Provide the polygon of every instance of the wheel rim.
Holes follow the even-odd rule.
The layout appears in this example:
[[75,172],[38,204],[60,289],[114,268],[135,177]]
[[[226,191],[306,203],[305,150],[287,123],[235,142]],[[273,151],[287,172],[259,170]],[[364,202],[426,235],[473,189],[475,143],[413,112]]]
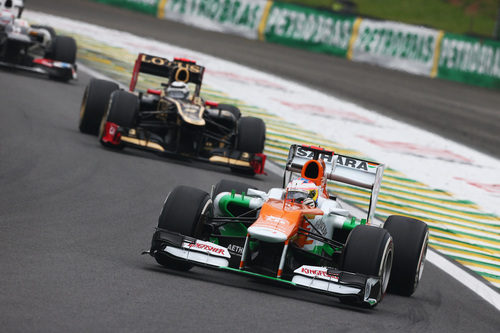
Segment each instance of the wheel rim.
[[414,290],[416,289],[422,276],[423,271],[424,269],[426,254],[428,246],[428,241],[429,233],[428,230],[424,238],[423,246],[422,246],[417,267],[414,284]]
[[202,234],[204,233],[202,233],[204,221],[203,222],[203,223],[200,223],[202,219],[205,219],[205,216],[208,212],[209,214],[210,209],[213,209],[213,203],[211,199],[209,199],[205,204],[205,205],[201,211],[200,215],[200,219],[198,222],[198,224],[195,231],[195,237],[199,237],[204,238]]
[[392,269],[393,253],[392,240],[387,243],[387,244],[384,250],[383,262],[380,268],[380,272],[379,276],[381,276],[382,292],[382,296],[386,291],[388,286],[390,275]]
[[108,112],[106,112],[103,117],[100,123],[99,130],[99,139],[101,142],[104,135],[105,127],[105,126],[108,116]]

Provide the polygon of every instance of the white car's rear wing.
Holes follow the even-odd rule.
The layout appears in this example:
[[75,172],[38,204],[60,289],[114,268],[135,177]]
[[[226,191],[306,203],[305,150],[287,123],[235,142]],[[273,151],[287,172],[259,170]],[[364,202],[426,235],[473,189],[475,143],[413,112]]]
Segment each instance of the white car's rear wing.
[[309,160],[314,159],[324,159],[326,167],[325,174],[327,179],[367,189],[371,191],[367,220],[371,221],[374,215],[384,169],[385,165],[366,160],[338,154],[320,147],[307,146],[303,145],[292,145],[290,148],[284,176],[284,187],[290,179],[287,175],[287,171],[294,173],[300,173],[304,164]]

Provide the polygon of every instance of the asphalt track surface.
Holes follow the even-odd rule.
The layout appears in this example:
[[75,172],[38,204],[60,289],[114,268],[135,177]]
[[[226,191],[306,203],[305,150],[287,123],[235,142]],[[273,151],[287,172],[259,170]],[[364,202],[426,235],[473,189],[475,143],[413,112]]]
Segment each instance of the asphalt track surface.
[[228,173],[225,168],[171,159],[162,159],[150,154],[129,150],[114,152],[101,147],[96,138],[78,133],[77,126],[80,101],[89,76],[82,72],[78,81],[67,85],[24,73],[14,73],[0,70],[0,79],[0,238],[0,326],[2,332],[179,331],[332,331],[497,332],[500,322],[497,310],[431,264],[427,264],[422,283],[412,299],[388,295],[380,305],[371,311],[342,305],[334,298],[263,283],[241,276],[199,268],[186,273],[181,273],[159,267],[149,256],[139,256],[141,250],[147,249],[165,194],[178,184],[195,185],[208,191],[212,183],[227,178],[248,182],[264,189],[279,185],[280,179],[274,175],[245,178]]
[[257,282],[246,277],[198,268],[184,274],[162,268],[149,256],[140,256],[141,250],[147,249],[166,193],[178,184],[196,185],[208,191],[212,183],[224,178],[245,181],[264,189],[279,185],[280,179],[274,175],[245,178],[230,174],[225,168],[198,163],[162,159],[150,154],[129,150],[114,152],[101,147],[96,138],[78,132],[77,125],[80,100],[89,77],[81,72],[78,82],[63,84],[26,74],[0,71],[0,189],[0,326],[2,332],[16,332],[181,331],[323,331],[342,330],[382,332],[386,331],[441,332],[454,331],[496,332],[500,324],[498,311],[431,264],[427,264],[422,283],[414,297],[407,298],[390,295],[374,310],[362,310],[342,305],[334,298]]
[[158,20],[146,15],[87,1],[77,0],[37,0],[28,2],[28,8],[43,11],[100,25],[130,32],[210,54],[297,81],[328,93],[351,101],[382,113],[392,118],[411,123],[494,156],[500,159],[500,94],[498,90],[491,90],[443,80],[432,79],[389,70],[366,64],[356,63],[324,54],[312,53],[275,44],[260,42],[213,32],[204,31],[166,20]]

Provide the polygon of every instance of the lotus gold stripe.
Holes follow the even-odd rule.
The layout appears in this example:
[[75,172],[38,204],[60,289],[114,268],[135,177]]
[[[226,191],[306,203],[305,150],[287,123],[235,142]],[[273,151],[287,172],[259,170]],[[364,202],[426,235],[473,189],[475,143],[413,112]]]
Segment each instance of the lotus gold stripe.
[[163,152],[165,151],[163,147],[160,145],[156,143],[148,141],[130,137],[122,136],[121,139],[122,141],[126,142],[140,146],[146,147],[157,150]]
[[219,163],[223,163],[231,165],[247,167],[251,167],[250,163],[248,162],[230,158],[226,157],[218,156],[213,156],[208,160],[211,162]]

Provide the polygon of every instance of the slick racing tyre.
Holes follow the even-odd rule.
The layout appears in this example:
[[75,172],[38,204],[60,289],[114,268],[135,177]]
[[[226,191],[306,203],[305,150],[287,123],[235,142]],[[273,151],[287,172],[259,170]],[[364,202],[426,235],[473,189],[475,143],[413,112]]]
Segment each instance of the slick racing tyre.
[[[364,225],[359,225],[351,231],[347,239],[343,254],[342,265],[342,270],[355,273],[380,277],[381,293],[377,298],[379,302],[385,293],[389,282],[394,252],[392,239],[389,233],[384,229],[372,226]],[[340,298],[341,302],[351,304],[356,303],[357,300],[350,298]]]
[[71,64],[74,64],[76,60],[77,47],[76,42],[72,37],[66,36],[55,36],[55,37],[52,43],[51,49],[52,55],[51,59]]
[[224,110],[229,112],[233,114],[236,120],[240,119],[241,117],[241,112],[238,107],[228,104],[224,104],[220,103],[222,104],[218,104],[217,108],[221,110]]
[[[74,65],[76,60],[76,56],[77,48],[75,40],[71,37],[65,36],[55,36],[53,40],[50,48],[46,55],[46,57],[53,60],[62,62]],[[49,77],[54,80],[63,81],[65,82],[70,80],[73,76],[72,71],[66,70],[68,71],[55,71],[49,74]]]
[[79,123],[79,130],[83,133],[94,135],[99,135],[99,128],[103,117],[107,109],[111,93],[119,89],[119,86],[113,82],[104,80],[92,79],[87,86],[81,103]]
[[402,216],[393,215],[388,217],[383,227],[391,234],[394,244],[394,258],[391,276],[389,281],[388,292],[405,296],[411,296],[417,288],[423,272],[428,243],[429,233],[427,224],[419,220]]
[[111,95],[107,113],[102,120],[99,133],[99,141],[105,146],[120,149],[124,146],[120,145],[112,145],[101,140],[104,135],[105,127],[106,122],[111,122],[123,128],[133,128],[136,123],[136,119],[139,108],[139,98],[135,95],[129,92],[121,90],[119,90],[112,93]]
[[[213,206],[208,193],[198,189],[186,186],[177,186],[167,197],[158,221],[158,228],[163,229],[199,239],[207,238],[203,235],[204,217],[213,215]],[[166,255],[161,251],[156,251],[155,258],[158,263],[166,267],[185,271],[191,269],[193,265],[185,261],[172,258]]]
[[266,127],[264,122],[260,118],[252,117],[241,117],[238,123],[238,130],[236,144],[236,148],[238,151],[250,153],[262,153],[264,149],[265,138],[266,132]]
[[232,192],[232,190],[235,190],[235,193],[240,194],[243,192],[247,193],[249,188],[255,189],[257,188],[253,186],[248,184],[236,181],[229,180],[223,179],[218,182],[215,186],[214,193],[214,197],[223,192]]

